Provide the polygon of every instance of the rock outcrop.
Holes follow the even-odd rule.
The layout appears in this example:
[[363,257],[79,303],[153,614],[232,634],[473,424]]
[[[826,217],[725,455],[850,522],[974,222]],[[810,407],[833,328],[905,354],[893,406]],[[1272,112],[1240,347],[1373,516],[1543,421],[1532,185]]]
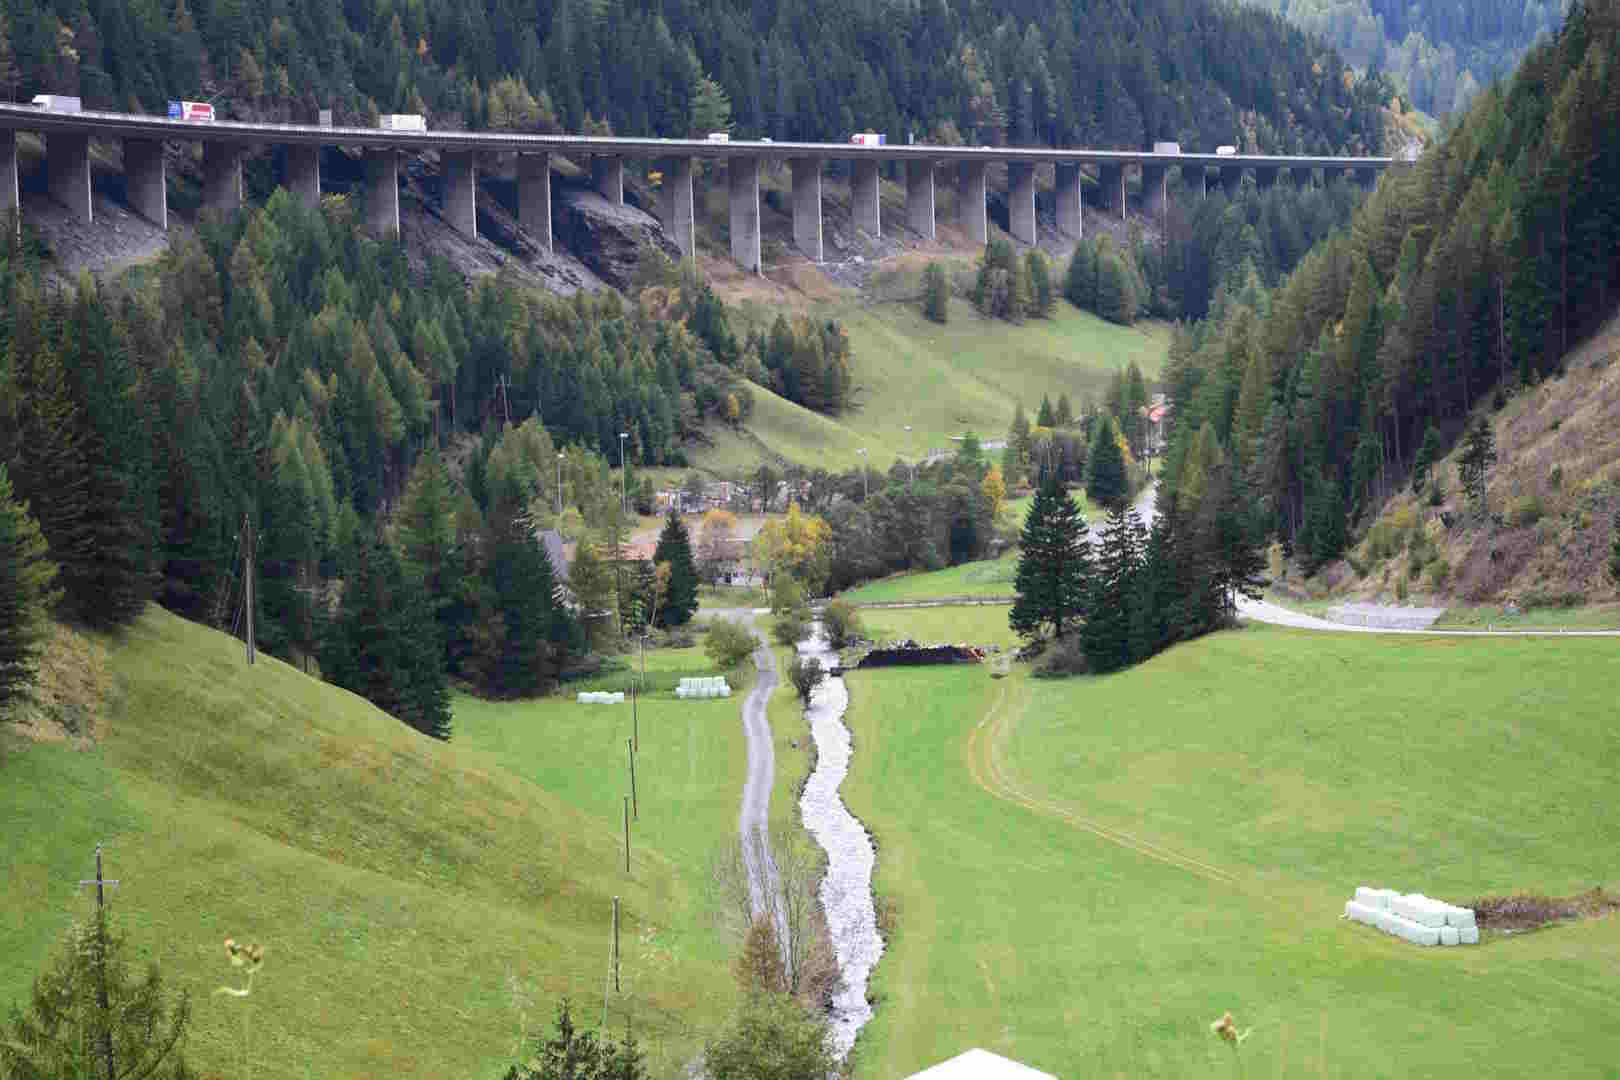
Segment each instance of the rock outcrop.
[[655,248],[677,263],[681,256],[678,248],[666,236],[657,220],[643,211],[630,205],[614,206],[594,190],[561,184],[554,178],[553,201],[554,242],[558,248],[565,248],[604,282],[619,289],[627,289],[631,283],[640,260]]

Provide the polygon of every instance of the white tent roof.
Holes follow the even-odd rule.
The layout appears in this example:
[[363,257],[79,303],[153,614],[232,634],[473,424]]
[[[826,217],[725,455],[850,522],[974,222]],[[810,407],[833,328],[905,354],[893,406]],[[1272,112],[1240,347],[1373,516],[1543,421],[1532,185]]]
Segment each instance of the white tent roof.
[[944,1062],[912,1075],[906,1080],[1057,1080],[1054,1076],[981,1049],[974,1048]]

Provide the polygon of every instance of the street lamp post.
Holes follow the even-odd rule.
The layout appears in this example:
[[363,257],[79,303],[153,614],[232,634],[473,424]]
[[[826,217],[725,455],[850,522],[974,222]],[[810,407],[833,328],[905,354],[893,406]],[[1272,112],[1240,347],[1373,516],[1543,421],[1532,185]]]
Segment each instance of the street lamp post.
[[858,449],[857,453],[862,457],[862,465],[861,469],[863,484],[863,503],[869,499],[869,478],[868,480],[869,468],[867,459],[868,451],[865,447]]
[[563,499],[561,481],[561,470],[565,455],[561,451],[557,455],[557,513],[559,517],[559,524],[561,515],[563,511]]
[[621,515],[627,514],[627,480],[626,457],[626,446],[625,441],[629,434],[621,431],[618,435],[621,454]]
[[[914,492],[916,473],[916,463],[914,459],[911,463],[910,482],[910,488]],[[913,429],[911,425],[905,425],[904,430],[908,437],[906,441],[909,448],[909,436]]]

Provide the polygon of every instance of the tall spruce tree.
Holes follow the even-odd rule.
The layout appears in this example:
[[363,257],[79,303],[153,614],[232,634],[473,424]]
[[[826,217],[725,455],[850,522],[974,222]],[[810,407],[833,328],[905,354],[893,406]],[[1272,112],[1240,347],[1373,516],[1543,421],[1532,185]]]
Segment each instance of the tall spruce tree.
[[0,463],[0,713],[25,690],[34,677],[49,627],[48,612],[55,598],[53,583],[58,570],[49,560],[47,545],[39,526],[29,514],[27,506],[16,501],[6,468]]
[[1058,484],[1055,470],[1047,469],[1024,524],[1015,583],[1017,597],[1009,614],[1009,626],[1027,640],[1040,637],[1049,626],[1057,638],[1063,638],[1065,631],[1086,616],[1090,573],[1090,545],[1087,539],[1087,527],[1077,505]]
[[1488,419],[1482,417],[1469,429],[1459,461],[1459,477],[1462,486],[1474,508],[1481,512],[1485,509],[1489,472],[1496,462],[1498,457],[1492,428]]
[[1443,451],[1439,432],[1432,423],[1427,426],[1413,465],[1411,488],[1414,493],[1419,492],[1427,483],[1431,469],[1441,456]]
[[1087,496],[1094,505],[1109,510],[1124,507],[1129,497],[1129,484],[1124,456],[1119,445],[1118,431],[1112,418],[1104,417],[1097,426],[1088,456]]
[[424,734],[447,740],[450,736],[450,713],[444,673],[444,651],[424,590],[405,575],[391,546],[370,527],[361,527],[345,560],[346,575],[340,605],[326,629],[320,656],[322,673],[334,684],[350,690]]
[[519,519],[511,518],[494,523],[491,540],[491,587],[505,627],[492,684],[485,689],[496,696],[511,697],[542,694],[554,686],[573,640],[571,625],[562,606],[550,561],[543,549]]
[[670,509],[656,547],[653,562],[657,564],[670,563],[670,576],[667,595],[658,613],[658,624],[665,627],[685,625],[698,609],[698,591],[699,579],[687,527],[677,511]]
[[[1142,569],[1145,538],[1143,527],[1135,512],[1117,503],[1110,511],[1099,538],[1092,592],[1089,601],[1090,614],[1082,632],[1082,643],[1090,669],[1099,674],[1124,668],[1138,657],[1133,649],[1133,608],[1140,598],[1139,576]],[[1137,637],[1143,636],[1139,627]]]

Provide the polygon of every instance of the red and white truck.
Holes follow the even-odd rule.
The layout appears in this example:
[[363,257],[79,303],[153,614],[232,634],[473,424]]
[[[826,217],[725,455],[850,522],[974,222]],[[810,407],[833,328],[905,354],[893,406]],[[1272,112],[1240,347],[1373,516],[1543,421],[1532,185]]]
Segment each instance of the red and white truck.
[[190,101],[169,101],[168,106],[168,118],[196,122],[213,122],[215,118],[215,109],[211,103]]
[[853,144],[867,146],[881,146],[886,145],[886,135],[878,133],[865,132],[853,134],[849,141]]

